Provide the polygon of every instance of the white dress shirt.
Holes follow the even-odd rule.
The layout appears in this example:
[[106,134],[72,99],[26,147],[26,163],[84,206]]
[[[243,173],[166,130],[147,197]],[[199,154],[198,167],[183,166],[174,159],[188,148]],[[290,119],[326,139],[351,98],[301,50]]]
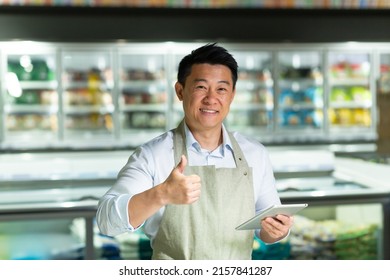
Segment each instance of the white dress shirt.
[[[146,221],[138,228],[133,228],[129,222],[128,203],[132,196],[155,186],[165,181],[175,166],[173,151],[173,131],[171,130],[138,147],[130,157],[126,165],[120,170],[116,182],[100,200],[96,217],[98,226],[102,234],[113,236],[126,232],[137,230],[142,227],[144,232],[152,241],[156,235],[164,212],[165,207],[163,207]],[[255,211],[258,213],[273,204],[281,204],[275,185],[274,175],[268,153],[262,144],[239,133],[232,132],[241,149],[249,166],[252,167]],[[188,166],[195,166],[214,165],[218,168],[236,168],[229,136],[224,126],[223,128],[223,143],[214,151],[203,150],[185,125],[187,154],[188,154]],[[235,207],[230,204],[226,207]]]

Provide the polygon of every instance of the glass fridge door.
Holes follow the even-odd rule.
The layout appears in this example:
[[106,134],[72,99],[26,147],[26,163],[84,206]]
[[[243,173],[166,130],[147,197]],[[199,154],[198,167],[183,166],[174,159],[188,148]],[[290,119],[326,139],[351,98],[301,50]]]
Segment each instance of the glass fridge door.
[[349,51],[335,50],[328,53],[329,88],[328,107],[329,131],[331,137],[340,139],[353,140],[364,137],[365,138],[370,137],[370,131],[374,132],[373,111],[373,95],[371,89],[370,82],[372,77],[371,56],[368,51],[359,51],[353,52]]
[[51,49],[40,49],[39,53],[32,48],[24,48],[24,50],[9,50],[5,56],[6,64],[6,70],[4,74],[3,98],[4,106],[4,141],[6,145],[18,147],[39,148],[56,145],[58,138],[58,86],[56,74],[56,57],[55,50]]
[[272,132],[273,126],[273,111],[274,107],[273,88],[274,83],[272,76],[273,67],[272,66],[272,53],[264,51],[231,51],[238,64],[238,79],[236,87],[236,94],[229,114],[226,120],[226,124],[232,131],[239,131],[246,134],[264,139],[270,133],[263,133],[268,130]]
[[386,94],[390,95],[390,53],[381,53],[380,56],[380,63],[378,87],[378,94]]
[[64,131],[64,142],[73,145],[82,146],[86,145],[91,146],[102,144],[107,146],[107,141],[113,141],[115,137],[114,126],[114,120],[113,87],[114,83],[112,69],[112,56],[109,50],[101,50],[65,50],[62,54],[63,72],[62,81],[63,85]]
[[323,85],[323,75],[322,73],[323,65],[320,51],[298,51],[290,50],[277,52],[277,75],[278,79],[276,88],[277,92],[277,126],[276,131],[278,135],[282,135],[287,140],[291,140],[290,138],[294,137],[298,138],[303,136],[305,140],[315,140],[311,138],[324,137],[324,127],[323,112],[324,108]]
[[166,70],[166,55],[163,53],[156,53],[156,49],[146,53],[129,50],[120,54],[120,95],[119,100],[121,132],[121,141],[131,142],[134,146],[140,144],[165,131],[167,127],[167,108],[168,100]]

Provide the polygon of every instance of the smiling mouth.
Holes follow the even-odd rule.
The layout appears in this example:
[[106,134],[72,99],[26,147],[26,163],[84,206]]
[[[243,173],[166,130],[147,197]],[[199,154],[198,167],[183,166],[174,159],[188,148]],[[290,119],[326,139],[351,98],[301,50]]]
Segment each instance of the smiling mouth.
[[201,109],[203,108],[199,109],[202,113],[215,114],[219,112],[220,111],[208,109]]

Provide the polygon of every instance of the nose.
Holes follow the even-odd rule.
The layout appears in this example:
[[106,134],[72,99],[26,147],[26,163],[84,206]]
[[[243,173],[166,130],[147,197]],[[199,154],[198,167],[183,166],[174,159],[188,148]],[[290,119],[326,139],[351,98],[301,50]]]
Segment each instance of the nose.
[[212,90],[208,90],[203,100],[204,103],[207,104],[212,104],[216,102],[217,98],[217,94],[216,92]]

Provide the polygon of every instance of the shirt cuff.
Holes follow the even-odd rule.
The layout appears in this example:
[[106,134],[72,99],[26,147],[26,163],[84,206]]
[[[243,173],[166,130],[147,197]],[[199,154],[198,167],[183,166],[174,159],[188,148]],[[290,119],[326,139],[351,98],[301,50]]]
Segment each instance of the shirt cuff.
[[122,216],[126,222],[126,227],[127,227],[129,231],[133,232],[139,229],[140,228],[144,225],[144,222],[140,225],[139,226],[134,228],[130,223],[129,220],[130,215],[128,211],[128,204],[133,195],[127,194],[125,195],[123,195],[118,198],[118,210],[120,214],[121,218]]

